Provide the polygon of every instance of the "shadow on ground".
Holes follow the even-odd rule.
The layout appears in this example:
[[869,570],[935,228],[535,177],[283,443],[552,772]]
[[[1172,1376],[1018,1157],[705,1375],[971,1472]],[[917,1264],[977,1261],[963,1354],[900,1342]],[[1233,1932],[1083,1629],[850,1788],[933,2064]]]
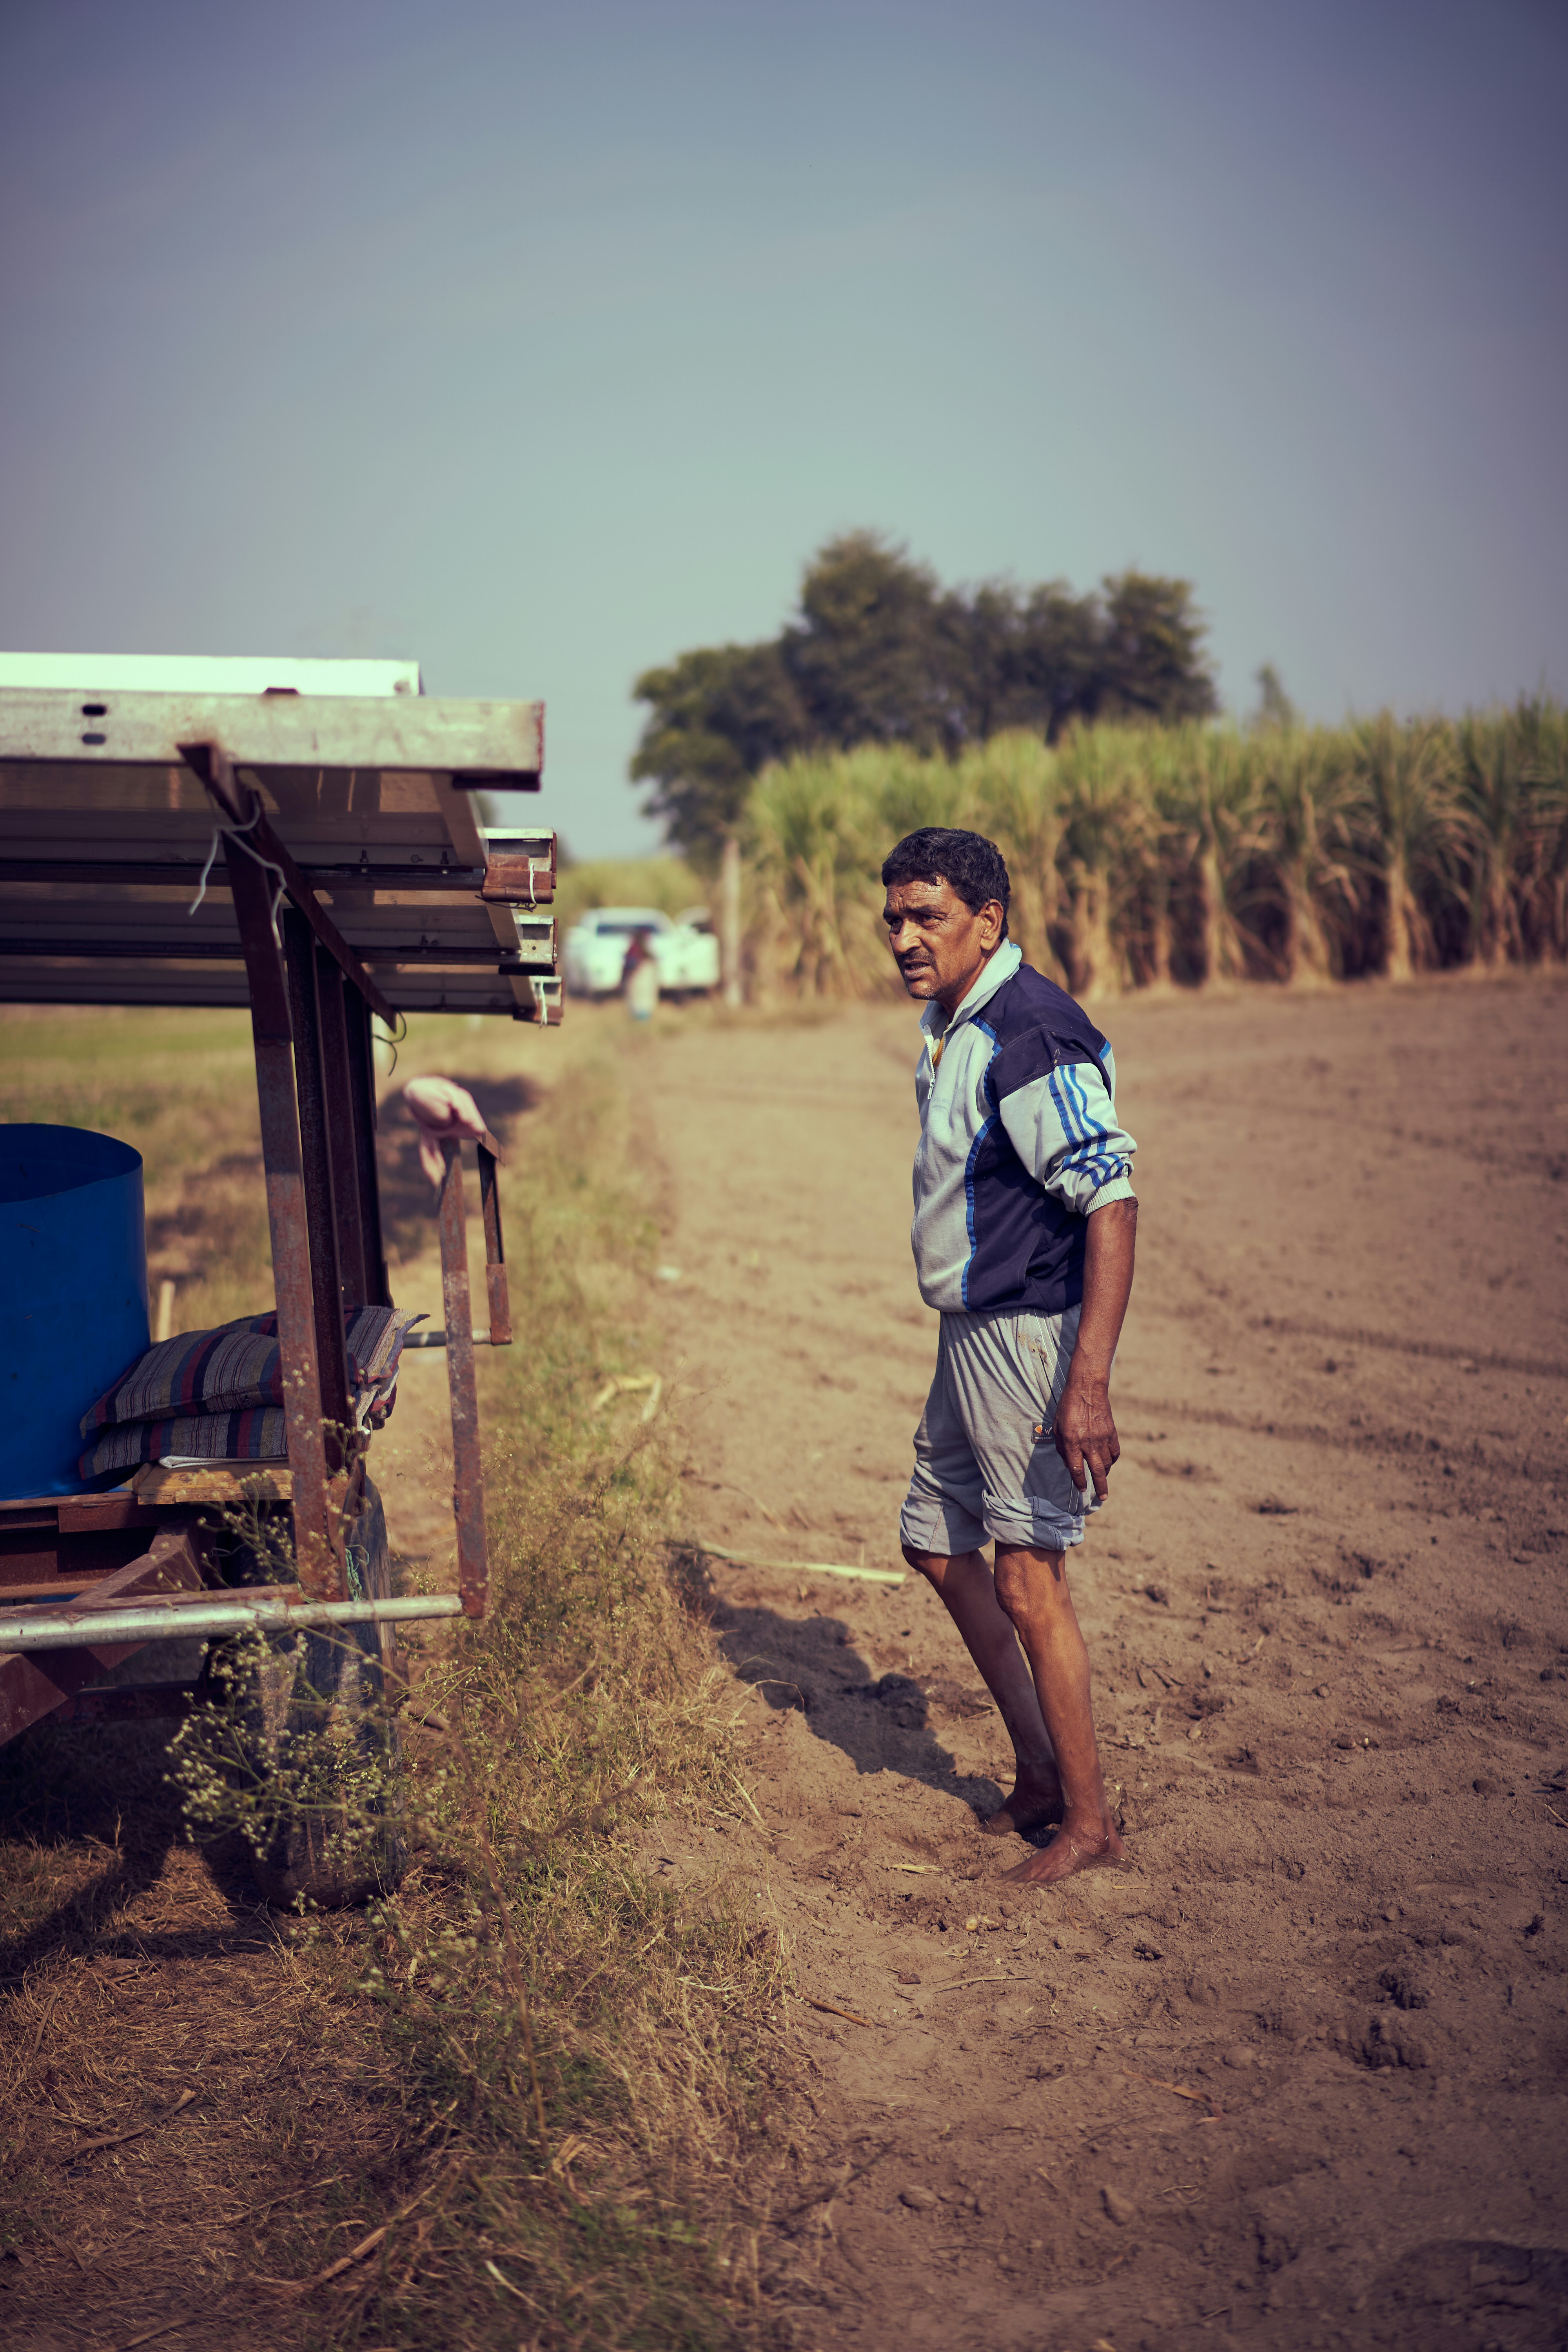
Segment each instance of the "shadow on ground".
[[[18,1980],[40,1961],[110,1948],[120,1918],[163,1876],[172,1850],[186,1841],[179,1797],[169,1785],[169,1733],[155,1725],[51,1727],[45,1722],[0,1749],[0,1980]],[[206,1876],[222,1898],[228,1917],[132,1940],[159,1958],[196,1957],[209,1949],[236,1949],[236,1927],[258,1948],[273,1940],[273,1930],[251,1877],[243,1839],[231,1835],[204,1844],[200,1855]]]
[[742,1680],[755,1685],[766,1704],[780,1711],[799,1710],[815,1736],[839,1748],[862,1773],[889,1770],[962,1799],[983,1817],[997,1808],[1003,1793],[989,1777],[962,1774],[931,1727],[932,1712],[961,1715],[988,1711],[985,1696],[946,1683],[921,1684],[903,1674],[875,1675],[853,1647],[843,1621],[825,1616],[795,1621],[767,1609],[719,1602],[710,1616],[721,1651]]

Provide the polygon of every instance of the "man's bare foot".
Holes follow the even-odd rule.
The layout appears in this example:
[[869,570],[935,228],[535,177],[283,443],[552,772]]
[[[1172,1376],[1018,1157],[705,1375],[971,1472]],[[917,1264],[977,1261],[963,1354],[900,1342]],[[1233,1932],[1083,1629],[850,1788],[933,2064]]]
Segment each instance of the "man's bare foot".
[[1122,1841],[1112,1823],[1108,1821],[1062,1826],[1049,1845],[1002,1874],[1003,1882],[1033,1885],[1049,1885],[1090,1868],[1112,1865],[1121,1861],[1124,1850]]
[[1042,1828],[1061,1822],[1065,1816],[1065,1801],[1058,1779],[1052,1773],[1025,1777],[1021,1774],[1012,1792],[999,1810],[979,1822],[980,1832],[992,1838],[1014,1834],[1026,1836]]

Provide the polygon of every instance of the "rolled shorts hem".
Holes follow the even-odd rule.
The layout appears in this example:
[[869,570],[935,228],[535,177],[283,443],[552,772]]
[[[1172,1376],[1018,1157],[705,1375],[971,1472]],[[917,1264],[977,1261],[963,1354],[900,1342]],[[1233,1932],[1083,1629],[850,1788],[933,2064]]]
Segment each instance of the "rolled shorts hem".
[[1086,1514],[1068,1514],[1044,1498],[984,1497],[980,1517],[951,1497],[934,1494],[917,1477],[911,1484],[900,1517],[900,1543],[937,1556],[951,1557],[982,1548],[988,1540],[1049,1550],[1066,1550],[1084,1543]]

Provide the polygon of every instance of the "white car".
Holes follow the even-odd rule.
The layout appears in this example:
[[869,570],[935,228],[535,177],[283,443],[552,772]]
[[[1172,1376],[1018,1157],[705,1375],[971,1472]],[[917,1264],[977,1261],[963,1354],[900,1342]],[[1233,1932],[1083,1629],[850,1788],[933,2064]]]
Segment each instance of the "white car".
[[566,987],[573,994],[595,997],[615,993],[621,985],[623,965],[631,937],[645,930],[658,970],[660,994],[676,996],[716,991],[720,979],[719,942],[709,928],[706,908],[688,908],[675,920],[658,908],[608,907],[589,910],[566,936],[563,964]]

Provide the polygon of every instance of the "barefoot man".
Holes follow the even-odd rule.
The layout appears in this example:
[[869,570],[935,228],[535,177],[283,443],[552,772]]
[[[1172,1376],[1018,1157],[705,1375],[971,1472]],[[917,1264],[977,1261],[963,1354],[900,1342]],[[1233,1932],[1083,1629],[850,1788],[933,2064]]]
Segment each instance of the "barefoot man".
[[[998,1706],[1016,1749],[1016,1785],[1005,1806],[982,1825],[993,1836],[1057,1826],[1055,1839],[1005,1875],[1016,1882],[1047,1885],[1121,1855],[1092,1727],[1088,1656],[1067,1584],[1066,1552],[1082,1542],[1086,1515],[1103,1504],[1120,1449],[1109,1399],[1110,1374],[1132,1281],[1137,1205],[1129,1177],[1135,1143],[1116,1121],[1111,1047],[1070,996],[1026,963],[1007,937],[1008,875],[995,845],[970,832],[924,827],[899,842],[881,868],[889,946],[910,996],[927,1003],[916,1088],[922,1129],[915,1160],[912,1242],[921,1297],[942,1314],[936,1372],[915,1441],[915,1467],[900,1523],[904,1556],[939,1592]],[[980,1548],[990,1538],[995,1544],[994,1572]]]

